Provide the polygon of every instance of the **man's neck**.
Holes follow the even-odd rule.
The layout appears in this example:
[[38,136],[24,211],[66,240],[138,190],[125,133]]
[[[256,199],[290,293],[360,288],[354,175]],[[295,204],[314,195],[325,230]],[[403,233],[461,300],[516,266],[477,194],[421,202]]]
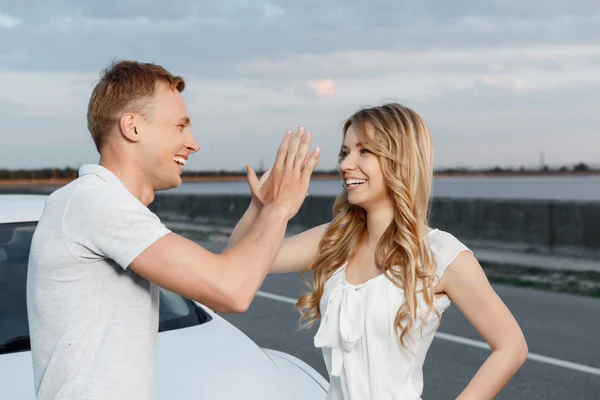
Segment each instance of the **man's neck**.
[[123,184],[131,194],[135,197],[143,204],[147,207],[154,199],[155,193],[147,178],[136,164],[113,156],[103,154],[100,159],[99,164],[113,173]]

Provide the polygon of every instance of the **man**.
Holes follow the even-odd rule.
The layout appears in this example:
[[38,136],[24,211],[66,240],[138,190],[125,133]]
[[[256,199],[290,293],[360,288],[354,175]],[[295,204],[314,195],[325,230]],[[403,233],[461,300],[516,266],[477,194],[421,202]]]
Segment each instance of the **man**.
[[78,179],[54,192],[49,198],[33,239],[30,257],[27,296],[36,394],[40,400],[51,399],[154,399],[154,356],[158,325],[158,286],[200,302],[220,312],[242,312],[246,310],[264,279],[283,239],[287,223],[297,212],[306,196],[311,174],[318,162],[319,150],[309,152],[310,134],[288,132],[282,142],[274,165],[266,182],[259,182],[251,168],[247,175],[254,194],[258,193],[263,207],[260,216],[247,235],[236,245],[217,255],[188,240],[169,231],[146,206],[154,200],[155,191],[169,189],[181,184],[181,173],[188,157],[200,149],[190,130],[190,119],[181,94],[185,85],[184,80],[155,65],[121,60],[109,67],[94,88],[88,107],[88,126],[100,156],[99,165],[81,166]]

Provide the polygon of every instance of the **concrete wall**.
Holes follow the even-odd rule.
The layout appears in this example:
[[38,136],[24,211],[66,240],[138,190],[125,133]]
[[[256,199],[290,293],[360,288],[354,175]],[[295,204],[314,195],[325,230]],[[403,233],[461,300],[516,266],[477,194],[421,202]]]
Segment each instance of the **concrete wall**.
[[[432,205],[431,221],[430,225],[450,232],[470,246],[551,254],[600,258],[600,202],[576,202],[435,198]],[[191,195],[158,193],[150,208],[164,220],[222,224],[233,225],[241,218],[251,200],[249,196]],[[334,197],[308,196],[299,213],[291,222],[290,226],[301,227],[311,227],[331,220]],[[21,189],[1,189],[3,193],[50,193],[53,189]]]
[[[503,200],[435,198],[432,205],[431,226],[448,231],[471,246],[541,253],[547,253],[598,258],[600,254],[600,203],[540,201],[515,201]],[[245,196],[172,195],[158,194],[150,208],[164,220],[226,224],[233,225],[240,219],[249,204],[250,198]],[[317,197],[309,196],[290,225],[294,226],[309,227],[330,221],[332,216],[333,197]]]

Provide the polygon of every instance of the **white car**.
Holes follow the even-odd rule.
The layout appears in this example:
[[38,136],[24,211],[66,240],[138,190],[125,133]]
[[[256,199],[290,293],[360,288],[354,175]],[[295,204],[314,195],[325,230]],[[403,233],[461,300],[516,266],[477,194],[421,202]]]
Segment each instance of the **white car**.
[[[156,382],[158,399],[231,399],[242,400],[325,399],[329,383],[314,369],[302,361],[288,354],[273,350],[259,348],[253,341],[224,319],[204,306],[169,291],[161,290],[160,307],[160,323],[156,359]],[[21,400],[35,399],[26,303],[26,287],[27,267],[31,238],[44,207],[46,196],[30,195],[0,195],[0,399]]]

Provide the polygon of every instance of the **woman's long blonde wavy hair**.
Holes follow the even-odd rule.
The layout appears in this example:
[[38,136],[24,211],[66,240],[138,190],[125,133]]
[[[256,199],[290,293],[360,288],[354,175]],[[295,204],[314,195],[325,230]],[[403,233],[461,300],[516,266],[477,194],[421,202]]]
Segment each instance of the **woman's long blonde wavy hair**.
[[[382,236],[376,248],[376,263],[386,277],[405,292],[406,302],[398,311],[394,323],[394,330],[399,336],[400,342],[405,346],[404,337],[416,323],[418,307],[417,293],[422,290],[424,301],[439,319],[439,314],[433,305],[434,297],[432,288],[436,282],[436,267],[428,247],[424,242],[429,215],[430,198],[433,175],[433,149],[430,134],[424,121],[416,112],[399,104],[394,103],[359,110],[346,121],[343,127],[344,138],[351,124],[365,146],[378,158],[383,176],[395,205],[394,219]],[[304,327],[311,327],[321,318],[320,302],[326,282],[336,270],[353,257],[366,233],[366,210],[348,202],[347,192],[343,190],[337,197],[333,209],[333,218],[324,237],[320,243],[315,262],[303,270],[300,276],[312,291],[301,296],[296,305],[302,314],[300,320]],[[307,281],[304,275],[312,271],[311,283]]]

